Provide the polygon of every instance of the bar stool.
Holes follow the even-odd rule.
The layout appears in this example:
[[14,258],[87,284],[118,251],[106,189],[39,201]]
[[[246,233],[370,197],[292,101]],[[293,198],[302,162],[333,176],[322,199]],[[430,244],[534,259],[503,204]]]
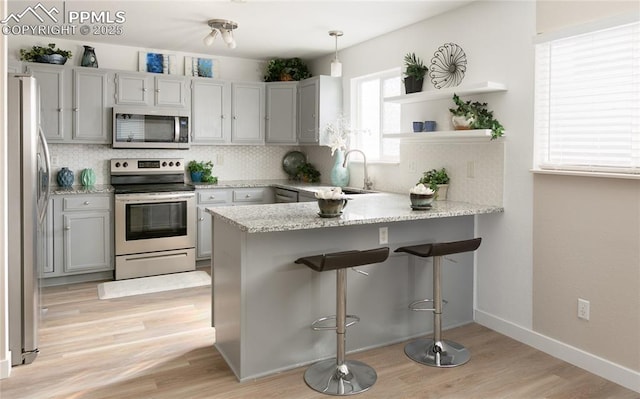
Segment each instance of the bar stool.
[[[324,330],[331,329],[336,331],[337,346],[335,359],[332,358],[317,362],[307,369],[304,376],[305,381],[309,387],[319,392],[332,395],[351,395],[366,391],[376,382],[377,375],[374,369],[364,363],[354,360],[345,360],[346,328],[359,321],[359,317],[346,314],[346,268],[383,262],[388,258],[389,248],[384,247],[375,249],[359,251],[358,250],[326,254],[300,258],[294,262],[298,264],[303,264],[318,272],[336,270],[336,315],[317,319],[312,324],[313,330]],[[320,325],[324,321],[336,318],[336,327],[324,327]],[[354,320],[347,323],[347,318]]]
[[[455,342],[442,339],[441,323],[442,309],[443,302],[441,292],[441,262],[443,256],[453,254],[474,251],[480,246],[481,237],[467,240],[442,243],[436,243],[402,247],[396,249],[395,252],[404,252],[421,257],[433,257],[433,299],[425,299],[412,302],[409,306],[410,310],[427,311],[433,311],[434,327],[434,334],[433,339],[422,338],[408,343],[404,349],[407,356],[418,363],[436,367],[454,367],[466,363],[470,358],[470,353],[464,346]],[[433,302],[433,309],[420,308],[416,305],[426,302]]]

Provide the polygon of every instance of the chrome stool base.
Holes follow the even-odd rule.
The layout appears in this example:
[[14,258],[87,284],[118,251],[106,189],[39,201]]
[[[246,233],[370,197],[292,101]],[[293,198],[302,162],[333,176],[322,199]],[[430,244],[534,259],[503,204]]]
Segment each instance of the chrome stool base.
[[368,390],[377,381],[377,375],[374,369],[366,364],[355,360],[346,360],[343,365],[338,366],[335,357],[315,363],[307,369],[304,375],[304,380],[309,387],[321,393],[342,396],[357,394]]
[[470,357],[470,352],[462,345],[452,341],[446,340],[441,340],[442,350],[439,354],[434,349],[434,340],[425,338],[413,341],[407,344],[404,349],[406,355],[413,360],[422,364],[435,367],[449,368],[462,365],[469,361]]

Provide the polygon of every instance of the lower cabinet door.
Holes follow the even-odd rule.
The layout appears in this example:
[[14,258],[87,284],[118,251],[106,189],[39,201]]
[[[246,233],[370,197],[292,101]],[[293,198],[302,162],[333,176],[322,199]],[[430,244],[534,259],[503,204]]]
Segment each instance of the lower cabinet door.
[[110,269],[112,264],[111,259],[110,216],[110,212],[100,212],[84,213],[75,214],[69,213],[64,215],[63,220],[63,244],[64,272],[75,272],[90,271]]
[[206,206],[199,206],[197,209],[197,226],[196,259],[206,259],[211,257],[212,252],[211,219],[211,215],[205,211]]

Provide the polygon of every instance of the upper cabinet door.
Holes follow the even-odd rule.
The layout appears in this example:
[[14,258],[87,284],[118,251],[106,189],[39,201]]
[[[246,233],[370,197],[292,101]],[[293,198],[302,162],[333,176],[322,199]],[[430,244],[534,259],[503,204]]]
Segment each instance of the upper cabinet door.
[[293,144],[297,143],[297,83],[267,83],[266,90],[266,106],[266,124],[265,141],[268,143],[285,144]]
[[264,143],[264,116],[265,88],[264,83],[232,83],[232,117],[231,142],[235,143],[252,144],[260,144]]
[[154,90],[155,94],[155,105],[159,106],[186,107],[187,89],[186,80],[184,77],[156,76],[155,79],[155,86]]
[[107,92],[108,78],[108,73],[101,70],[89,68],[74,68],[73,73],[73,137],[74,140],[96,143],[110,143],[110,130],[111,122]]
[[303,81],[299,85],[299,122],[298,141],[301,143],[318,143],[318,118],[319,106],[318,102],[319,98],[319,81],[313,78]]
[[65,104],[65,79],[67,74],[63,67],[46,65],[30,65],[27,66],[27,71],[36,78],[39,87],[40,101],[40,119],[42,128],[47,139],[52,142],[61,141],[65,140],[65,131],[69,126],[66,120],[69,116],[68,114],[70,110]]
[[151,76],[144,74],[134,74],[118,73],[116,76],[116,104],[133,105],[152,105],[153,100],[152,91],[153,80]]
[[192,133],[192,144],[216,144],[228,142],[230,134],[230,84],[226,82],[200,79],[194,78],[192,81],[192,87],[191,91],[192,97],[191,111],[192,117],[191,125]]

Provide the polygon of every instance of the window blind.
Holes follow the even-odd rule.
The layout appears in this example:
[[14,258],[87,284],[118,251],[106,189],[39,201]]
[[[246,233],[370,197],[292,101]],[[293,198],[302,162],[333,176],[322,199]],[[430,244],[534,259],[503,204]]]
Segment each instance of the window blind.
[[580,170],[589,171],[640,174],[640,21],[542,43],[536,44],[535,108],[535,165],[541,169]]

